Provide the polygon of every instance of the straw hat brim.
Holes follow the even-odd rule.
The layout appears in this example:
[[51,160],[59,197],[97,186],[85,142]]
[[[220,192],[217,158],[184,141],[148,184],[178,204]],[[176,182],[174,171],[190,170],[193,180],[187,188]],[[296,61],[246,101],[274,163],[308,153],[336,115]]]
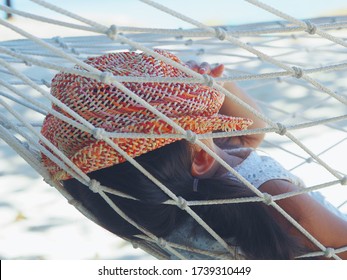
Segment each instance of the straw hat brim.
[[[134,158],[143,154],[155,150],[185,137],[169,138],[160,138],[160,134],[173,134],[178,133],[171,126],[164,121],[157,119],[126,127],[114,132],[121,132],[142,133],[158,135],[158,138],[136,138],[136,142],[133,138],[110,138],[112,142],[117,145],[131,157]],[[76,152],[70,159],[81,171],[87,174],[94,171],[127,161],[120,155],[117,151],[103,140],[97,140],[91,136],[90,143]],[[185,130],[189,130],[197,134],[209,133],[215,131],[228,131],[243,130],[253,123],[248,119],[222,115],[218,115],[208,117],[198,116],[188,116],[171,119]],[[67,171],[62,169],[55,164],[47,157],[43,157],[44,163],[54,180],[65,180],[72,177]]]

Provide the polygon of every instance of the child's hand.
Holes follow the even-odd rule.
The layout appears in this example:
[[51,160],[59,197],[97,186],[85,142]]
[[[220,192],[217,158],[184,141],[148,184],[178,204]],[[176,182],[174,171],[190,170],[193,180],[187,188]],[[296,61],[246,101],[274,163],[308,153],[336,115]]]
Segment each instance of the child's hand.
[[204,62],[199,65],[195,62],[197,61],[189,60],[191,61],[187,61],[186,64],[190,69],[200,74],[207,74],[213,77],[221,77],[223,73],[224,69],[224,65],[222,64],[220,64],[214,67],[211,67],[210,63]]
[[[220,114],[251,119],[253,120],[253,124],[248,128],[251,129],[262,128],[266,127],[266,123],[262,119],[258,118],[254,118],[254,116],[249,110],[245,110],[243,106],[238,103],[234,102],[229,98],[225,98],[224,102],[219,112]],[[238,146],[250,147],[255,148],[259,146],[263,140],[265,133],[261,133],[259,134],[252,134],[248,135],[236,136],[229,138],[223,138],[215,139],[216,144],[225,149],[233,147]],[[222,76],[224,69],[223,63],[213,67],[208,63],[204,62],[199,65],[195,60],[191,60],[186,62],[186,66],[192,70],[200,74],[206,74],[212,77],[217,78]],[[252,107],[256,110],[260,111],[260,109],[253,99],[249,96],[233,82],[227,82],[223,83],[218,83],[231,93]]]

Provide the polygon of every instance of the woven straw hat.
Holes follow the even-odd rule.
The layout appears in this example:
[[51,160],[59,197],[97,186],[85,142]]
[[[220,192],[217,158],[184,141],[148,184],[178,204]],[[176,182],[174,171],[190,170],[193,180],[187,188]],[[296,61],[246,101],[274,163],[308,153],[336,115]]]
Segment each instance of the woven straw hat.
[[[106,84],[97,80],[70,73],[58,73],[52,81],[51,94],[68,106],[96,127],[109,132],[125,132],[158,134],[177,133],[171,126],[154,114],[133,100],[112,84]],[[190,130],[199,134],[215,131],[228,131],[245,129],[251,124],[251,120],[220,115],[218,113],[225,96],[214,89],[204,85],[196,84],[170,83],[152,83],[148,82],[140,83],[127,82],[123,84],[130,90],[169,117],[186,130]],[[49,114],[45,118],[41,133],[85,173],[108,167],[126,161],[123,157],[102,140],[98,140],[91,135]],[[102,71],[107,71],[116,76],[161,77],[189,77],[186,73],[143,53],[132,52],[108,53],[94,58],[89,58],[85,62]],[[157,138],[153,139],[145,138],[112,138],[112,141],[125,151],[133,158],[178,140],[174,139]],[[63,180],[71,177],[44,155],[43,162],[54,180]],[[159,53],[179,63],[184,64],[175,56],[167,52],[155,50]],[[73,118],[60,108],[53,104],[53,108],[68,117]]]

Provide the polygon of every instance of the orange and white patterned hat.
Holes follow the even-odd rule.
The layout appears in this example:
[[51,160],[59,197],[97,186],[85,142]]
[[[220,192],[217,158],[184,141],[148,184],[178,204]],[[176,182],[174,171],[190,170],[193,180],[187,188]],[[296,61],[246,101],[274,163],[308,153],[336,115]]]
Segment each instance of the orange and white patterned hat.
[[[159,134],[177,133],[174,128],[161,119],[156,115],[136,102],[112,84],[106,84],[94,79],[64,72],[56,75],[52,81],[51,94],[69,107],[96,127],[101,128],[108,132],[123,132]],[[224,100],[224,95],[216,90],[205,85],[195,84],[151,82],[124,82],[123,85],[185,129],[200,134],[215,131],[228,131],[245,129],[253,122],[250,120],[217,114]],[[92,134],[82,131],[50,114],[45,118],[41,132],[44,136],[84,172],[87,173],[111,166],[126,161],[123,157],[104,141],[94,138]],[[130,52],[120,52],[107,54],[97,57],[86,59],[86,63],[102,71],[107,71],[116,76],[155,77],[189,77],[186,73],[152,57],[144,53]],[[125,151],[133,158],[178,140],[177,138],[112,138],[112,141]],[[67,172],[61,169],[47,157],[43,155],[43,162],[54,180],[64,180],[70,178]],[[179,63],[183,64],[177,57],[170,53],[160,50],[155,51]],[[54,104],[53,109],[72,119],[69,114]]]

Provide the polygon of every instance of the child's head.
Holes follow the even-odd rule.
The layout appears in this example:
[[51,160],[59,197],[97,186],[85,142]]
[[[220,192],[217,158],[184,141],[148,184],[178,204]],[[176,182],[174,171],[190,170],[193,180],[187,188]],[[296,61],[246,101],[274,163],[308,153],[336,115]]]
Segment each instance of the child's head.
[[[157,236],[168,236],[178,224],[185,221],[189,214],[174,205],[162,204],[169,198],[161,189],[121,156],[103,140],[95,139],[92,134],[80,130],[52,115],[47,115],[41,133],[64,153],[68,158],[91,178],[99,181],[102,185],[129,195],[137,199],[135,200],[109,194],[110,199],[135,222]],[[108,132],[130,132],[155,134],[178,133],[173,128],[150,111],[130,98],[113,84],[108,85],[99,81],[68,73],[59,73],[52,82],[52,94],[97,128],[101,128]],[[253,196],[252,192],[240,183],[220,178],[203,177],[199,182],[198,188],[194,187],[194,178],[192,174],[193,155],[195,150],[189,142],[176,138],[113,138],[112,141],[125,151],[172,192],[186,200],[205,200]],[[247,120],[218,114],[224,98],[221,93],[204,85],[177,83],[127,82],[123,85],[170,118],[183,128],[199,134],[208,132],[245,129],[251,122]],[[296,247],[291,247],[294,243],[282,230],[268,213],[265,205],[261,203],[242,203],[210,206],[197,206],[192,209],[199,215],[222,237],[234,237],[249,258],[291,258]],[[63,181],[63,185],[70,194],[92,212],[99,224],[118,235],[133,239],[140,231],[114,212],[100,195],[94,193],[76,179],[71,179],[68,173],[60,168],[47,157],[43,157],[44,163],[54,179]],[[117,76],[153,77],[188,77],[184,72],[142,53],[128,52],[109,54],[85,61],[101,71],[107,71]],[[180,63],[177,57],[164,51],[157,52]],[[54,106],[56,110],[71,118],[64,110]]]
[[[252,203],[238,203],[215,205],[191,206],[192,210],[196,213],[216,232],[223,238],[232,238],[248,259],[292,259],[298,252],[298,244],[279,226],[271,215],[267,206],[261,202]],[[115,165],[89,173],[89,177],[98,181],[104,186],[131,196],[138,200],[135,200],[116,195],[108,194],[109,198],[119,209],[140,226],[155,235],[170,240],[170,236],[178,227],[191,220],[188,213],[175,205],[163,203],[171,198],[159,188],[159,187],[128,162]],[[198,186],[194,186],[194,178],[191,173],[192,158],[193,152],[191,144],[185,140],[181,140],[142,155],[136,158],[137,162],[168,188],[172,192],[188,201],[202,201],[223,199],[230,199],[255,196],[253,192],[239,182],[221,177],[203,178],[199,180]],[[119,236],[129,239],[136,239],[136,235],[143,233],[114,211],[102,197],[75,179],[70,179],[63,182],[65,189],[88,210],[92,213],[99,225]],[[193,227],[192,232],[183,232],[187,236],[206,236],[200,225],[196,223]]]

